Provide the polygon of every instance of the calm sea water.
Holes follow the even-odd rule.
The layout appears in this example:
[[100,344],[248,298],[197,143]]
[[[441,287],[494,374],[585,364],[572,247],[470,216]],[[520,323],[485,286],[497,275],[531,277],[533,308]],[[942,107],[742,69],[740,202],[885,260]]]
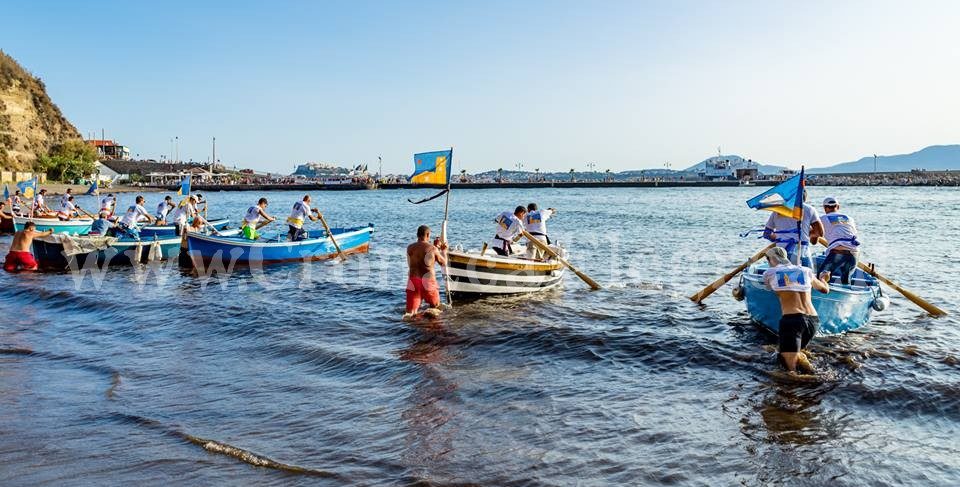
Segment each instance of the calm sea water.
[[[394,485],[407,484],[566,485],[573,484],[770,485],[960,485],[960,309],[957,304],[960,191],[955,188],[812,188],[812,201],[834,194],[859,222],[867,260],[952,314],[932,320],[899,296],[862,331],[813,341],[814,362],[827,379],[817,383],[786,383],[773,379],[772,339],[754,326],[727,286],[698,307],[685,298],[762,247],[762,241],[736,236],[767,217],[744,206],[757,188],[675,189],[465,190],[455,193],[451,205],[451,241],[475,249],[491,234],[494,214],[531,201],[560,209],[550,232],[569,248],[572,261],[607,287],[594,293],[569,273],[561,289],[531,297],[491,299],[459,305],[435,322],[403,323],[404,248],[421,222],[440,227],[442,200],[414,207],[405,198],[427,196],[428,191],[324,192],[313,196],[332,224],[377,224],[371,252],[343,263],[322,262],[198,277],[167,267],[113,269],[102,275],[40,274],[0,275],[0,483],[9,485],[120,484]],[[260,195],[248,193],[211,193],[212,216],[238,217]],[[283,216],[300,193],[270,192],[270,210]],[[11,238],[1,238],[0,251],[5,253]]]

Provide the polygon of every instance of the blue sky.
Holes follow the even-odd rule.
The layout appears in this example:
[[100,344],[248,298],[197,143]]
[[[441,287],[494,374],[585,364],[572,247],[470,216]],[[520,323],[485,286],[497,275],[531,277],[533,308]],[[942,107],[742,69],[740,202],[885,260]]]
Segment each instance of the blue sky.
[[207,160],[212,136],[217,136],[218,158],[244,166],[287,173],[304,161],[374,164],[382,153],[385,172],[410,173],[413,152],[455,147],[455,165],[473,171],[500,167],[566,171],[595,161],[598,169],[685,167],[715,153],[717,149],[773,164],[821,166],[869,155],[911,152],[932,144],[959,143],[960,29],[960,2],[920,2],[496,2],[63,2],[16,2],[5,5],[0,47],[45,81],[52,98],[84,135],[101,129],[142,156],[157,158],[170,152],[170,138],[179,135],[181,159]]

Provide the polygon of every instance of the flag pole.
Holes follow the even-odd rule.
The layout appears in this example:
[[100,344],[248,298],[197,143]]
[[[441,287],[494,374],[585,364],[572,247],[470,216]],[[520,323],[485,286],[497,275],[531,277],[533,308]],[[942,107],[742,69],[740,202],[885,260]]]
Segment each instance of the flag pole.
[[[447,187],[444,211],[444,216],[441,228],[441,242],[447,244],[447,228],[452,177],[451,172],[452,172],[453,146],[450,149],[450,159],[445,170],[447,181]],[[442,268],[445,282],[445,291],[448,305],[452,307],[453,303],[450,288],[450,278],[446,263]],[[447,262],[448,254],[448,244],[444,251],[444,261]]]
[[800,186],[799,190],[800,192],[797,197],[800,201],[800,218],[797,222],[797,250],[796,265],[801,266],[802,259],[801,254],[803,253],[802,230],[804,215],[804,207],[805,201],[804,197],[805,187],[805,168],[802,164],[801,168],[800,179]]

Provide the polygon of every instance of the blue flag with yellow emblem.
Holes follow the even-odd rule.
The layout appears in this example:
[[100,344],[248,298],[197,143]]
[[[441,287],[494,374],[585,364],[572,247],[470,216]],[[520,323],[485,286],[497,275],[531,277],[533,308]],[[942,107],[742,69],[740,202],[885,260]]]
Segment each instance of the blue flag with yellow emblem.
[[17,183],[17,187],[25,198],[30,199],[34,198],[37,188],[38,182],[36,177],[30,180]]
[[438,151],[414,154],[415,171],[410,178],[411,183],[416,184],[439,184],[446,185],[449,181],[452,165],[452,149],[450,150]]
[[776,186],[747,201],[747,205],[751,208],[771,211],[790,218],[798,220],[802,219],[803,205],[803,193],[805,185],[804,169],[802,168],[800,173],[788,179]]

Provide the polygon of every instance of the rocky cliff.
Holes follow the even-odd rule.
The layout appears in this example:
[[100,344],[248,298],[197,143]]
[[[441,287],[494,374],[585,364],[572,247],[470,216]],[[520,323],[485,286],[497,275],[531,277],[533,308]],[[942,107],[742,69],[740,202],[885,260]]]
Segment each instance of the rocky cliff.
[[69,139],[80,139],[81,136],[77,130],[63,115],[58,107],[50,100],[42,81],[25,70],[12,58],[0,50],[0,168],[11,170],[30,170],[38,157],[48,152],[52,146]]

